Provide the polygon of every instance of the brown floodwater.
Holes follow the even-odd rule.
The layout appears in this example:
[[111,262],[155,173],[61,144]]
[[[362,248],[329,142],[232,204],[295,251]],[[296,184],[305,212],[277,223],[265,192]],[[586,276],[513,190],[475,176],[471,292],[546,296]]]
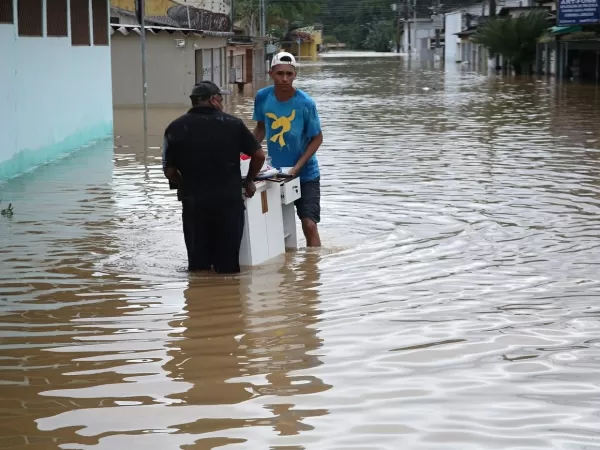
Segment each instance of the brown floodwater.
[[[600,361],[600,88],[592,85],[556,85],[553,80],[500,78],[473,73],[452,65],[443,71],[429,64],[387,57],[329,57],[303,67],[297,84],[316,98],[326,138],[319,154],[322,171],[322,250],[293,252],[234,277],[187,275],[179,205],[161,174],[160,146],[163,128],[186,108],[154,107],[149,111],[149,136],[144,150],[140,109],[115,110],[115,140],[97,144],[0,185],[2,203],[14,203],[14,217],[0,219],[0,449],[208,449],[451,449],[600,449]],[[227,109],[251,122],[252,91],[227,99]]]

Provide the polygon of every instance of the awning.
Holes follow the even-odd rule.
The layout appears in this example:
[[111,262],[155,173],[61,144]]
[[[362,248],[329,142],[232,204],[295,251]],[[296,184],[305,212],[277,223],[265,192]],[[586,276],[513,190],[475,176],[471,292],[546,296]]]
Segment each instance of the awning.
[[[164,26],[145,25],[144,28],[148,33],[156,35],[162,32],[170,34],[181,34],[187,36],[191,34],[199,36],[222,37],[228,38],[234,36],[234,33],[228,32],[220,32],[188,28]],[[111,28],[111,35],[117,32],[119,32],[124,35],[134,33],[141,35],[141,25],[121,24],[110,24]]]
[[475,29],[468,29],[470,30],[466,30],[455,33],[453,34],[461,38],[465,38],[470,36],[476,33],[478,31]]
[[582,31],[582,27],[578,25],[574,25],[576,26],[554,26],[549,28],[549,31],[553,34],[564,34]]

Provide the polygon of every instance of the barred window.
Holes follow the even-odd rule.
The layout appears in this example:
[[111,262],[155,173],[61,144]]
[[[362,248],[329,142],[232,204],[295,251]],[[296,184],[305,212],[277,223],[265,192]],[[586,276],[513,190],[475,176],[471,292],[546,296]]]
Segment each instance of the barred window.
[[90,37],[89,4],[88,0],[71,0],[70,5],[71,40],[73,46],[90,46]]
[[46,8],[47,30],[47,36],[62,37],[68,36],[67,11],[67,0],[46,0],[47,4]]
[[11,24],[14,23],[13,8],[13,0],[0,0],[0,23],[7,23]]
[[18,36],[40,37],[43,36],[42,7],[42,0],[18,0]]
[[94,45],[109,46],[108,23],[109,19],[108,14],[108,5],[107,0],[92,0],[93,24],[93,41]]

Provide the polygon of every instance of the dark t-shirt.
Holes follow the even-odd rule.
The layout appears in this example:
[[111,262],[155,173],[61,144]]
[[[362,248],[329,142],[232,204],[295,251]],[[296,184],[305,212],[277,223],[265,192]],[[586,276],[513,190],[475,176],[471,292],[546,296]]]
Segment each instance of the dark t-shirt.
[[165,131],[163,153],[163,167],[175,167],[181,174],[184,186],[178,186],[182,198],[194,198],[194,202],[210,206],[231,206],[243,203],[240,165],[240,152],[251,156],[261,147],[247,127],[240,119],[211,107],[193,107],[187,113],[173,121]]

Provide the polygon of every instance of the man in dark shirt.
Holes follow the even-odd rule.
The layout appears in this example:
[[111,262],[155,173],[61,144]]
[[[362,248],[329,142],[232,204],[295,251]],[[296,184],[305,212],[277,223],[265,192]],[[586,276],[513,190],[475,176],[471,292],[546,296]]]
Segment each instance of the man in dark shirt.
[[[192,107],[187,113],[173,121],[165,130],[163,152],[163,170],[171,186],[178,188],[178,197],[182,202],[183,231],[188,257],[188,271],[208,271],[212,268],[218,273],[240,273],[239,251],[243,234],[245,209],[242,191],[243,186],[248,197],[252,197],[256,189],[253,182],[263,165],[265,154],[251,132],[240,119],[223,112],[223,92],[211,81],[202,81],[194,86],[191,95]],[[250,168],[242,186],[240,164],[240,152],[251,157]]]

